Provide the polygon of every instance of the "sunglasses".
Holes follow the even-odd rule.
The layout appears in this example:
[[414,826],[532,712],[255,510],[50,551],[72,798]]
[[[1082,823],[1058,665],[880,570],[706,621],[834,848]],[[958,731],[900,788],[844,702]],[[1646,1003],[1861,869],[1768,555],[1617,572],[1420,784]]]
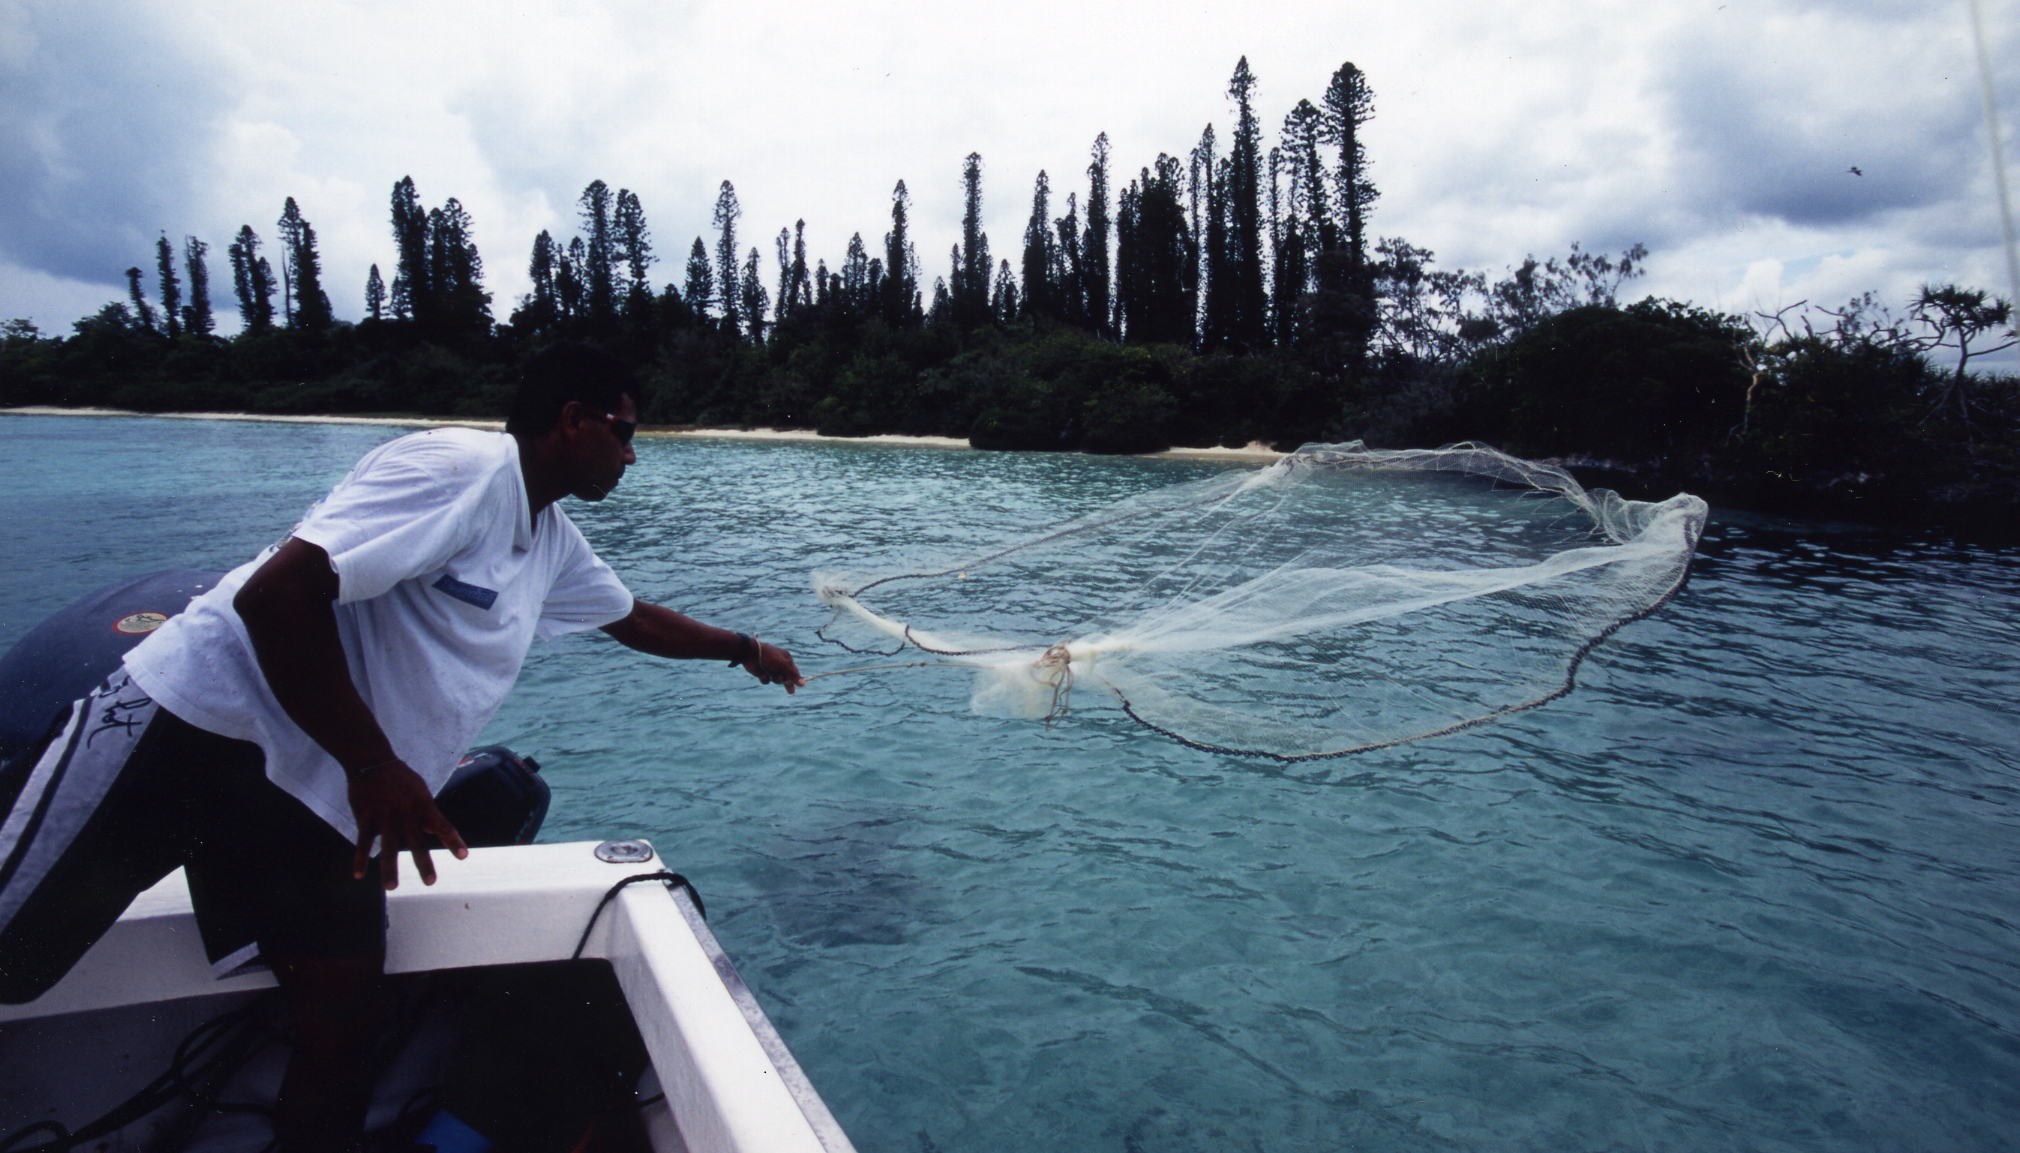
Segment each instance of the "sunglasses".
[[601,418],[608,423],[614,435],[620,444],[628,445],[631,443],[637,427],[637,422],[621,419],[610,413],[601,414]]

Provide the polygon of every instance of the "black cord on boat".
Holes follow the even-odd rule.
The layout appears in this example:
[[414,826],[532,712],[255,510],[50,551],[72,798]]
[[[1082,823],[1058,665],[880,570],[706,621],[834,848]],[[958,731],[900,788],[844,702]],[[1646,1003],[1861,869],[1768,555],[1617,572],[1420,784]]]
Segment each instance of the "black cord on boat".
[[[213,1112],[270,1112],[258,1105],[217,1102],[216,1093],[249,1056],[273,1038],[273,1014],[279,1001],[276,993],[268,992],[246,1004],[218,1014],[194,1027],[178,1042],[168,1068],[140,1091],[75,1131],[55,1120],[36,1121],[0,1138],[0,1153],[65,1153],[115,1132],[180,1098],[196,1107],[196,1121]],[[652,880],[686,890],[699,913],[707,916],[702,897],[690,881],[679,873],[663,871],[623,877],[602,896],[570,959],[580,959],[596,923],[609,903],[628,885]]]
[[[75,1141],[74,1135],[59,1122],[44,1120],[26,1126],[0,1141],[0,1153],[14,1153],[18,1150],[26,1149],[32,1152],[48,1149],[68,1149]],[[18,1143],[25,1138],[45,1130],[53,1136],[53,1142],[35,1146],[24,1147]]]
[[[83,1146],[115,1132],[178,1099],[187,1100],[200,1120],[215,1103],[215,1094],[234,1071],[271,1036],[270,1024],[275,995],[269,993],[198,1024],[178,1042],[168,1069],[134,1095],[75,1131],[53,1120],[33,1123],[0,1140],[0,1153],[60,1153]],[[49,1139],[31,1146],[22,1141],[39,1133],[47,1134]]]
[[678,873],[663,871],[639,874],[626,877],[616,883],[601,897],[569,960],[580,960],[595,925],[605,909],[621,890],[632,884],[647,881],[661,881],[672,887],[684,888],[700,914],[706,919],[705,906],[698,891],[687,878]]

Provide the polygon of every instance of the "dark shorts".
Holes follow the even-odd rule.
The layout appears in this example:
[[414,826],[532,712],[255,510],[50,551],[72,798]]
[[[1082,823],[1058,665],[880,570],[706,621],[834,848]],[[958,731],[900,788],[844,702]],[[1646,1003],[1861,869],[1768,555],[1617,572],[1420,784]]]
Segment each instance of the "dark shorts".
[[0,1002],[25,1002],[54,984],[110,926],[138,893],[183,866],[206,952],[219,973],[228,973],[257,956],[370,956],[385,947],[385,897],[373,871],[364,880],[351,877],[352,847],[336,830],[267,779],[258,746],[200,730],[154,704],[118,674],[70,711],[45,739],[0,772]]

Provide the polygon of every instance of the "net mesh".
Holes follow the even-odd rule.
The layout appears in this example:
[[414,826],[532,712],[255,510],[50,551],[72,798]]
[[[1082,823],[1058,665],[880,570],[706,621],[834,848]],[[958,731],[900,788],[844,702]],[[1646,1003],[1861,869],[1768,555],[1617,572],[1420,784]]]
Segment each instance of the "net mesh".
[[1680,588],[1706,519],[1705,502],[1688,494],[1649,504],[1582,487],[1562,470],[1470,443],[1432,450],[1373,450],[1356,443],[1307,446],[1271,465],[1154,490],[1045,531],[994,547],[866,572],[816,574],[816,592],[835,613],[820,635],[852,651],[899,655],[909,648],[978,673],[971,705],[990,715],[1058,718],[1089,688],[1111,693],[1128,717],[1183,743],[1212,751],[1293,760],[1340,756],[1456,731],[1547,702],[1569,691],[1586,654],[1623,624],[1654,611]]

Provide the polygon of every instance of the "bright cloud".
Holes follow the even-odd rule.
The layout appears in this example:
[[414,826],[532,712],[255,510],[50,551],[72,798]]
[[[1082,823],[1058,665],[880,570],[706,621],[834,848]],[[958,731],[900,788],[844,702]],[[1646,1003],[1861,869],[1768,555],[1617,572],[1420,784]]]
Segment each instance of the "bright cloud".
[[[526,289],[524,266],[534,234],[574,235],[576,197],[595,178],[638,193],[652,226],[661,280],[676,280],[692,239],[707,237],[718,184],[733,180],[744,210],[740,238],[770,256],[772,236],[804,218],[813,254],[837,263],[853,231],[880,246],[894,182],[907,181],[928,285],[959,234],[961,158],[981,152],[992,254],[1015,260],[1037,171],[1049,172],[1055,215],[1084,184],[1090,144],[1103,131],[1111,138],[1115,190],[1164,151],[1183,156],[1210,122],[1226,148],[1233,113],[1223,89],[1239,55],[1250,60],[1266,142],[1299,98],[1318,100],[1340,62],[1361,66],[1377,94],[1367,142],[1381,197],[1371,227],[1436,251],[1440,265],[1497,273],[1527,256],[1650,246],[1648,290],[1740,312],[1873,290],[1898,302],[1926,280],[1955,280],[2008,292],[1966,6],[1798,3],[1620,5],[1609,0],[1345,2],[1197,6],[1048,0],[998,7],[886,0],[842,5],[461,0],[420,5],[386,0],[274,5],[244,0],[18,0],[0,9],[0,316],[29,316],[53,333],[124,292],[123,269],[151,265],[156,235],[209,240],[220,314],[233,312],[222,250],[242,223],[269,239],[288,195],[315,225],[337,314],[359,316],[368,267],[392,268],[387,199],[394,181],[411,174],[428,205],[457,196],[472,215],[500,317]],[[2020,0],[1984,0],[2002,99],[2020,105]]]

